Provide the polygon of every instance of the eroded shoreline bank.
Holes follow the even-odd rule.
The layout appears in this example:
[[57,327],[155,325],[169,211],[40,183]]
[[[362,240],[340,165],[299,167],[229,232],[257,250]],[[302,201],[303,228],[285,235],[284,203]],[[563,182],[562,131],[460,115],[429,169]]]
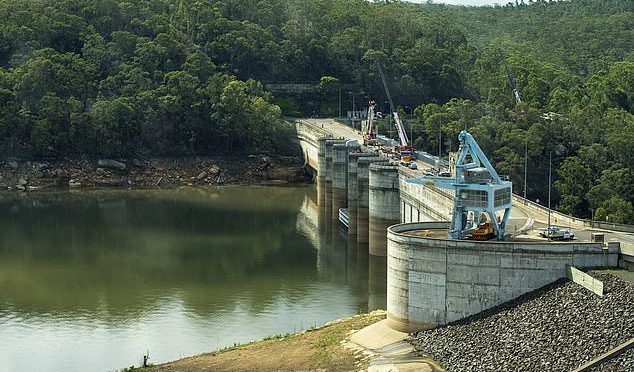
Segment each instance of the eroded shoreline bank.
[[11,160],[0,162],[0,190],[29,191],[71,188],[75,189],[92,188],[142,188],[184,186],[207,186],[237,184],[280,184],[304,182],[310,180],[299,157],[292,157],[257,155],[244,156],[213,156],[203,157],[135,159],[126,161],[109,159],[89,160],[21,161]]

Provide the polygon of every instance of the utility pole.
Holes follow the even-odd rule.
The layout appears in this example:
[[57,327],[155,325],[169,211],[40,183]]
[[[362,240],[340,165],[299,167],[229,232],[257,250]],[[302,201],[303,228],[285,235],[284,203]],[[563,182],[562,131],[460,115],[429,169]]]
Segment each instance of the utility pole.
[[439,134],[438,147],[439,145],[438,154],[438,170],[440,173],[441,169],[441,156],[442,138],[442,121],[440,121],[439,124]]
[[524,154],[524,199],[526,199],[526,176],[528,173],[528,137],[526,137],[526,148]]
[[354,91],[350,91],[349,94],[351,95],[352,99],[352,115],[354,119],[355,113],[355,93]]
[[548,163],[548,204],[548,241],[550,241],[550,237],[551,233],[550,228],[550,210],[551,212],[550,205],[550,187],[552,183],[553,171],[553,153],[551,150],[548,154],[549,158]]
[[342,94],[341,85],[340,83],[338,91],[339,97],[339,116],[337,117],[341,118],[342,116]]

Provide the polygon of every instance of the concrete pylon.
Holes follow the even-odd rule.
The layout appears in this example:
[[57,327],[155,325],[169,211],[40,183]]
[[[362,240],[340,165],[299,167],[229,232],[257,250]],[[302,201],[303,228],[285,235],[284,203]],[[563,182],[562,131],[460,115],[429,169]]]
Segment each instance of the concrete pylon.
[[387,257],[387,228],[392,225],[400,223],[400,204],[399,181],[399,172],[398,165],[392,165],[372,164],[369,168],[369,241],[369,251],[371,255]]
[[318,205],[322,208],[325,204],[325,182],[327,170],[326,159],[326,141],[330,138],[326,137],[322,137],[318,139],[318,164],[319,168],[317,178]]
[[338,221],[339,215],[339,209],[347,207],[347,181],[348,171],[347,173],[349,147],[344,143],[335,143],[333,146],[333,158],[332,162],[333,166],[332,179],[332,218]]
[[331,139],[327,139],[325,142],[325,161],[324,184],[324,208],[326,216],[330,216],[332,207],[332,168],[333,146],[335,141]]
[[368,243],[369,241],[368,229],[369,213],[369,169],[370,165],[375,163],[386,164],[390,163],[387,159],[380,157],[363,157],[358,159],[357,164],[357,185],[358,189],[357,212],[357,243]]
[[387,308],[387,298],[386,294],[387,290],[387,257],[383,257],[370,254],[368,257],[368,310],[384,309]]
[[370,157],[376,157],[376,154],[368,153],[350,153],[348,157],[348,188],[347,192],[348,206],[348,214],[349,218],[348,235],[357,235],[357,213],[358,197],[359,193],[357,173],[358,159]]

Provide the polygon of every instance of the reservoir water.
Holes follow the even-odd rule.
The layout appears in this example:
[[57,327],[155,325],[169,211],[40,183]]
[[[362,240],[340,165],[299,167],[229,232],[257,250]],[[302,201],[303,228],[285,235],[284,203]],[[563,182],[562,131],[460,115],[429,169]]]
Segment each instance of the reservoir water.
[[319,209],[314,186],[290,187],[232,187],[204,189],[59,191],[28,194],[0,193],[0,371],[109,371],[140,364],[143,355],[149,352],[151,363],[158,363],[280,334],[300,331],[336,319],[379,308],[385,308],[385,260],[368,257],[367,246],[357,246],[356,239],[347,240],[335,223]]

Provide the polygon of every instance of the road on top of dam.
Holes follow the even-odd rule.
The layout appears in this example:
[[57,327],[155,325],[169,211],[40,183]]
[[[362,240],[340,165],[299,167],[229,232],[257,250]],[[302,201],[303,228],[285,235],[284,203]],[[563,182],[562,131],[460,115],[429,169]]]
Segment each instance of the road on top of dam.
[[[629,255],[634,255],[634,234],[587,228],[574,227],[558,224],[552,224],[560,228],[569,229],[575,236],[577,241],[590,241],[591,234],[595,232],[601,232],[605,234],[606,241],[614,240],[627,243],[621,247],[622,252]],[[527,233],[532,238],[543,240],[538,234],[539,229],[548,227],[544,220],[542,215],[537,215],[529,209],[524,208],[520,205],[514,205],[508,223],[509,227],[515,226],[519,228],[529,223],[533,223],[533,230]],[[329,133],[335,138],[343,138],[357,140],[362,144],[363,140],[361,132],[338,122],[330,118],[320,118],[318,119],[302,119],[302,120],[321,128]],[[403,167],[402,170],[413,178],[422,177],[424,170],[435,165],[416,159],[417,170],[413,170]],[[451,216],[446,216],[449,221]]]

